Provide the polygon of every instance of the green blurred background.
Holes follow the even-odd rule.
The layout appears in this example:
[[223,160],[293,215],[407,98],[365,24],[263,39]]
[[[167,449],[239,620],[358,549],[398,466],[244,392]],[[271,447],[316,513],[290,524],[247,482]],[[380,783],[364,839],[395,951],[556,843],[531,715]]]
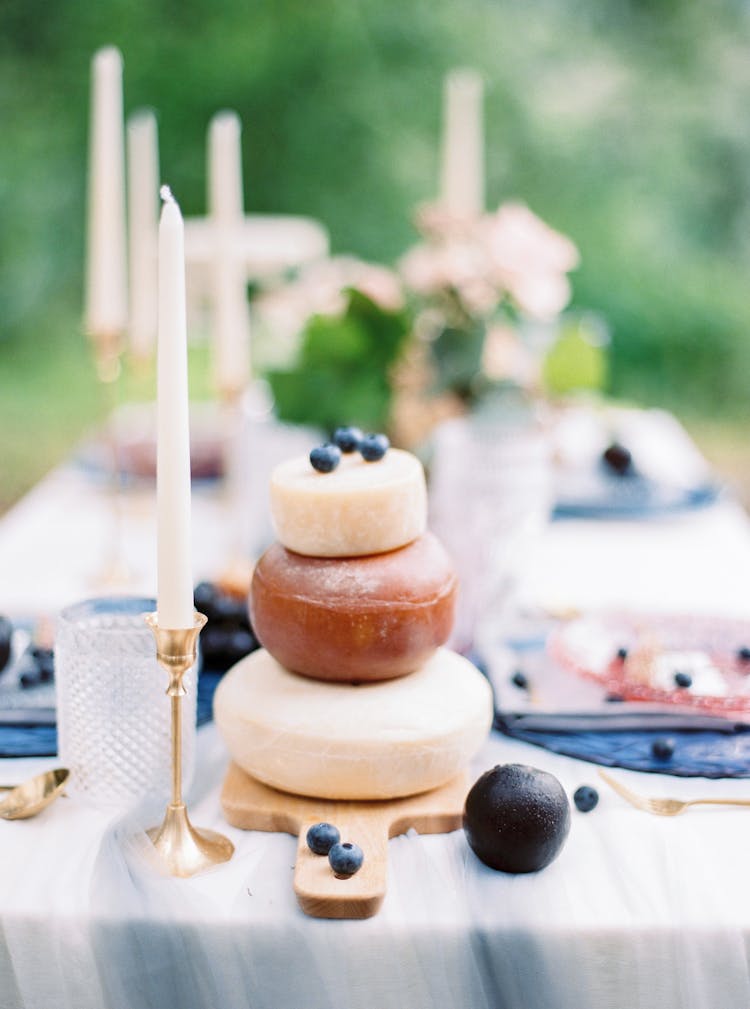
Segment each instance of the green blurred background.
[[205,211],[205,133],[210,116],[223,106],[238,110],[244,124],[245,197],[247,210],[307,213],[326,222],[334,248],[389,263],[415,238],[409,220],[415,204],[436,195],[442,77],[452,66],[474,66],[485,78],[488,204],[516,196],[579,244],[583,264],[574,276],[574,306],[595,310],[607,320],[612,335],[610,393],[675,409],[721,466],[742,471],[748,459],[743,424],[750,402],[750,12],[746,4],[724,0],[547,0],[518,4],[508,0],[214,0],[60,0],[5,0],[0,8],[0,98],[3,125],[0,152],[0,510],[41,474],[103,410],[81,326],[89,62],[96,47],[113,42],[124,52],[126,114],[146,104],[159,112],[161,167],[188,215]]

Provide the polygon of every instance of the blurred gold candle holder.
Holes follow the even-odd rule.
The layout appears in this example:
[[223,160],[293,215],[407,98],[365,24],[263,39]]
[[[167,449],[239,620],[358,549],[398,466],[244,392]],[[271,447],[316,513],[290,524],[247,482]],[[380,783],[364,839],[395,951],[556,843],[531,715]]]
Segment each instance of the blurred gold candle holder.
[[198,636],[208,620],[203,614],[195,612],[193,628],[177,629],[159,627],[158,613],[146,614],[146,621],[155,637],[158,662],[164,667],[170,677],[166,692],[171,702],[172,796],[161,825],[146,831],[171,875],[181,877],[188,877],[229,860],[233,855],[234,847],[231,841],[217,832],[194,827],[189,820],[187,809],[182,797],[182,740],[181,701],[186,692],[183,680],[185,674],[196,662]]

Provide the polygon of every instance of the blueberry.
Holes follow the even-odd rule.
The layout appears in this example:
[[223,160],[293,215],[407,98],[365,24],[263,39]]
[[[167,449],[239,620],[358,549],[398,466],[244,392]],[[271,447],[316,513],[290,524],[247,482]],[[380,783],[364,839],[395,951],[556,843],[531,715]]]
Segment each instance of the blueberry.
[[687,673],[679,671],[674,674],[674,680],[676,685],[681,688],[689,688],[692,684],[692,677]]
[[310,453],[309,459],[312,466],[315,470],[321,473],[330,473],[337,467],[341,459],[341,449],[336,445],[330,443],[326,443],[313,449]]
[[620,647],[617,651],[617,659],[624,662],[628,656],[628,649],[624,647]]
[[525,673],[521,670],[516,670],[513,674],[511,678],[512,683],[517,687],[521,689],[528,689],[528,679]]
[[332,441],[343,453],[350,453],[354,452],[358,449],[363,438],[363,433],[359,428],[352,426],[338,427],[333,434]]
[[737,657],[739,661],[745,663],[750,662],[750,647],[746,646],[743,646],[738,649],[737,653]]
[[652,755],[659,760],[669,760],[673,756],[674,750],[674,744],[672,740],[664,738],[659,738],[653,741],[651,748]]
[[386,435],[381,433],[367,434],[361,441],[359,447],[360,452],[364,460],[368,462],[378,461],[383,458],[390,447],[390,442]]
[[338,844],[340,840],[340,833],[338,829],[330,823],[322,822],[309,827],[306,837],[307,844],[312,852],[318,855],[328,855],[333,846]]
[[577,809],[584,813],[592,811],[598,805],[599,797],[597,790],[591,786],[581,785],[575,792],[573,798],[574,803]]
[[633,469],[632,455],[629,450],[617,442],[613,442],[605,450],[602,455],[602,459],[606,466],[619,476],[624,476],[631,473]]
[[335,875],[340,878],[348,877],[356,873],[362,866],[364,859],[363,852],[359,846],[349,842],[335,843],[328,852],[329,863]]

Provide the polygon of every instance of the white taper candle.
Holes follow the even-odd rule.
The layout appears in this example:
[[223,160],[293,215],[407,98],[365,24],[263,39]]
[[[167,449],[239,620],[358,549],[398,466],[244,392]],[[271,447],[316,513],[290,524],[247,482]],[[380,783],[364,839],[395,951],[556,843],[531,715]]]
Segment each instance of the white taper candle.
[[141,110],[129,118],[127,133],[129,239],[130,313],[129,333],[131,350],[136,357],[143,359],[150,356],[154,348],[157,324],[157,239],[159,212],[159,168],[157,122],[152,110]]
[[193,627],[193,597],[191,551],[191,496],[184,241],[183,220],[178,206],[168,187],[163,185],[160,193],[164,201],[159,227],[158,294],[157,411],[157,493],[158,581],[157,608],[159,626],[172,629]]
[[457,218],[472,219],[482,214],[485,208],[483,116],[483,87],[480,75],[473,70],[462,69],[450,72],[445,79],[441,168],[441,205],[446,212]]
[[127,322],[126,236],[122,78],[122,56],[116,47],[107,47],[98,51],[93,58],[89,150],[87,270],[86,285],[85,328],[90,337],[110,339],[124,333]]
[[250,362],[250,326],[247,296],[247,276],[241,249],[242,234],[245,222],[242,177],[241,124],[236,112],[225,111],[216,114],[211,121],[209,132],[209,185],[208,200],[214,240],[213,273],[213,322],[214,378],[220,392],[231,395],[243,391],[248,381]]

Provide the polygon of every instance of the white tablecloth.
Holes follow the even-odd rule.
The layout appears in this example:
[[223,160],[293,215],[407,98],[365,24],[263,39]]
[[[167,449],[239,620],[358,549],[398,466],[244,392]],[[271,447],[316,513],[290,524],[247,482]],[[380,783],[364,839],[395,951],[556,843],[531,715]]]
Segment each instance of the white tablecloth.
[[[124,819],[63,798],[34,820],[0,823],[0,1008],[8,1009],[139,1009],[143,1007],[290,1009],[464,1009],[746,1009],[750,1002],[750,885],[747,868],[750,845],[750,812],[736,809],[698,809],[675,819],[655,818],[631,808],[602,785],[600,805],[590,815],[574,812],[570,837],[559,859],[540,874],[512,877],[486,870],[469,851],[461,831],[445,836],[404,836],[391,840],[388,894],[380,914],[367,921],[320,921],[299,912],[291,889],[295,844],[291,837],[236,830],[223,824],[217,796],[227,757],[213,725],[199,730],[199,769],[190,799],[193,822],[227,832],[238,848],[232,862],[202,877],[185,881],[161,877],[152,863],[143,828],[159,819],[160,810],[140,810]],[[544,537],[524,591],[547,605],[615,604],[749,614],[750,529],[741,510],[724,502],[710,509],[653,523],[556,522]],[[0,610],[33,612],[88,594],[87,570],[72,569],[106,527],[106,514],[77,473],[65,469],[54,474],[0,524]],[[474,764],[475,774],[506,760],[529,763],[557,774],[570,794],[580,783],[599,784],[593,766],[493,735]],[[750,796],[747,781],[709,782],[621,772],[620,779],[646,794]],[[55,761],[0,760],[1,780],[20,780]],[[218,542],[196,564],[200,573],[211,573],[227,544]],[[131,531],[139,522],[147,544],[148,508],[139,519],[131,504]],[[195,540],[207,548],[208,534],[202,528]],[[133,552],[148,565],[148,547]],[[221,504],[209,497],[205,515]]]

